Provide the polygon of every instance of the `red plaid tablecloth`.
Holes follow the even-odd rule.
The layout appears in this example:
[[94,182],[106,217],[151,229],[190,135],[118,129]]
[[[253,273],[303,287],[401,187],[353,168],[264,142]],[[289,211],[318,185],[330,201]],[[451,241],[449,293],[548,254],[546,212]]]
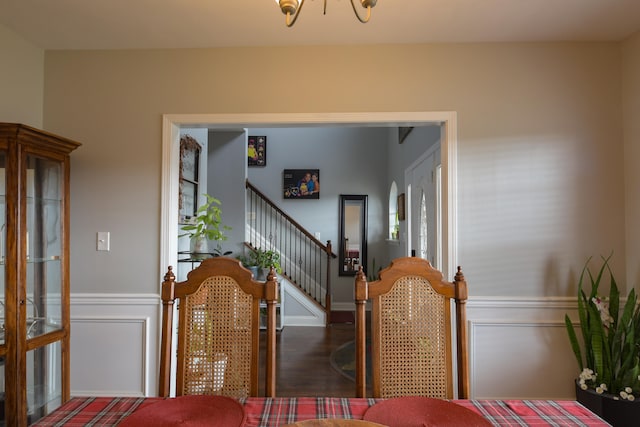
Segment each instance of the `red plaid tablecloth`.
[[[482,415],[496,426],[575,426],[592,427],[609,425],[575,401],[511,400],[456,400],[455,402]],[[376,399],[306,397],[300,398],[286,398],[252,398],[242,399],[247,417],[246,427],[264,427],[277,426],[302,420],[318,418],[335,418],[362,419],[364,413],[372,405],[376,403]],[[34,426],[65,426],[69,427],[92,426],[114,426],[132,412],[151,403],[158,402],[162,398],[148,398],[99,397],[95,398],[74,398],[47,416],[35,423]]]

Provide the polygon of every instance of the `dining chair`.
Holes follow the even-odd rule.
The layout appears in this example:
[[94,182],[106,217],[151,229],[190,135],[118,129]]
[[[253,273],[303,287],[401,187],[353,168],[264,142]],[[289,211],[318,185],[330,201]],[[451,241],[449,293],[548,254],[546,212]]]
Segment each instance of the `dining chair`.
[[250,271],[242,266],[239,260],[225,257],[215,257],[204,260],[197,268],[188,273],[186,281],[176,282],[172,267],[169,267],[162,284],[162,301],[163,305],[159,389],[160,396],[168,397],[170,392],[174,302],[178,304],[176,375],[176,396],[197,394],[220,395],[239,398],[259,395],[260,312],[262,300],[267,319],[266,331],[265,396],[275,397],[276,329],[276,308],[278,289],[275,272],[272,267],[265,282],[256,281]]
[[[450,399],[454,398],[454,368],[457,374],[457,397],[463,399],[469,397],[468,361],[466,323],[467,284],[459,266],[453,282],[445,281],[441,272],[432,267],[428,261],[417,257],[396,258],[389,266],[380,272],[378,280],[368,282],[363,270],[359,269],[355,279],[356,325],[356,397],[366,397],[367,330],[366,321],[366,302],[371,301],[370,349],[371,373],[371,388],[373,396],[385,398],[414,395]],[[452,301],[455,303],[456,322],[452,322]],[[455,338],[456,344],[454,354],[452,342]]]

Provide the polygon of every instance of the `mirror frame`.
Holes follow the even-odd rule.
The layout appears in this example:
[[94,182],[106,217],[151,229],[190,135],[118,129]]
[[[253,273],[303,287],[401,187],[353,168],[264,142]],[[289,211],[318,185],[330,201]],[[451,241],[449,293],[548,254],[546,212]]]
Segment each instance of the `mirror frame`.
[[355,276],[357,272],[357,267],[351,270],[345,270],[344,266],[346,258],[345,244],[345,232],[346,228],[345,221],[345,209],[346,205],[355,202],[359,204],[361,208],[360,223],[361,251],[359,259],[359,265],[362,265],[366,274],[367,266],[367,219],[368,215],[367,208],[367,195],[340,195],[339,200],[339,231],[338,270],[339,276]]

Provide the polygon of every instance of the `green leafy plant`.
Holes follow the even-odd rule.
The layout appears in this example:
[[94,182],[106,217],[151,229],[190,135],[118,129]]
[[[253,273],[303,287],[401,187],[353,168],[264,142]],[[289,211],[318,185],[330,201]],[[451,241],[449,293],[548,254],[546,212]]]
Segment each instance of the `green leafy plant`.
[[243,254],[239,254],[241,255],[237,255],[235,258],[241,262],[244,267],[251,267],[257,265],[251,261],[250,257],[247,256]]
[[[218,242],[228,240],[225,231],[231,230],[231,227],[222,224],[221,215],[222,213],[220,200],[208,194],[204,194],[206,197],[206,202],[198,208],[195,215],[189,223],[182,226],[184,233],[179,236],[188,236],[192,239],[202,238],[209,240]],[[226,255],[232,252],[223,253],[219,244],[213,252],[217,255]]]
[[[577,334],[568,315],[565,315],[565,323],[572,348],[581,371],[578,381],[582,389],[593,389],[599,394],[608,393],[617,398],[632,400],[640,396],[640,309],[637,304],[637,298],[634,288],[630,291],[623,309],[620,314],[620,294],[613,274],[609,266],[610,256],[604,260],[595,278],[588,267],[589,259],[581,272],[578,287],[578,310],[583,348],[578,340]],[[605,275],[610,279],[609,297],[603,299],[598,292]],[[584,287],[587,279],[591,287],[587,295]]]
[[264,250],[260,248],[255,248],[257,249],[253,249],[250,255],[250,261],[256,265],[262,268],[268,268],[272,266],[278,273],[282,273],[282,269],[280,263],[280,255],[278,252],[271,250]]
[[376,263],[375,256],[372,261],[372,267],[369,274],[368,273],[367,280],[370,282],[377,280],[378,280],[380,271],[382,270],[382,266],[378,267],[377,271],[376,268]]

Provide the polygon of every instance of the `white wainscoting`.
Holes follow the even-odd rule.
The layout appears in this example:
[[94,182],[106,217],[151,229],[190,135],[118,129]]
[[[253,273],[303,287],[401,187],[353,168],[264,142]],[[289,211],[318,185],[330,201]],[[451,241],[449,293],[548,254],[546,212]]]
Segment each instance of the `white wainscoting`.
[[[467,304],[471,381],[471,397],[479,398],[574,399],[573,380],[578,375],[578,368],[569,344],[564,325],[564,314],[569,313],[572,319],[577,320],[575,298],[501,298],[483,297],[469,299]],[[157,383],[160,307],[159,295],[95,294],[74,294],[71,298],[71,395],[91,395],[154,396],[157,392]],[[339,310],[354,309],[352,304],[339,304]]]
[[122,294],[71,294],[71,394],[87,396],[152,396],[157,394],[157,365],[159,338],[158,324],[160,319],[160,297],[156,295]]
[[470,298],[467,304],[468,332],[472,397],[480,399],[505,398],[550,399],[575,399],[573,379],[577,377],[579,369],[569,343],[564,323],[564,317],[568,312],[573,320],[577,318],[577,306],[574,298],[549,297],[545,298]]

